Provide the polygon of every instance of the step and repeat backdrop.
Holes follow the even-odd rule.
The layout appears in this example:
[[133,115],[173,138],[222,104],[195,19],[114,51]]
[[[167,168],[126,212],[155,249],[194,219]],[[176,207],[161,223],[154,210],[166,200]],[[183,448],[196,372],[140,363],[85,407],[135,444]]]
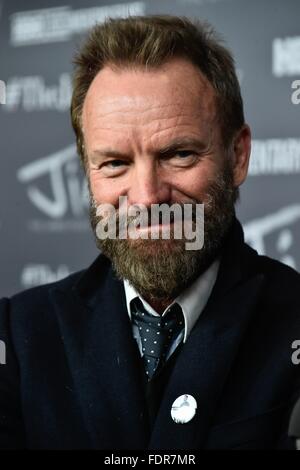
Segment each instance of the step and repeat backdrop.
[[51,0],[0,0],[0,241],[0,296],[9,295],[30,287],[59,279],[74,271],[87,267],[98,254],[89,225],[87,211],[88,204],[86,184],[76,153],[69,115],[71,87],[72,57],[89,28],[109,16],[114,17],[131,14],[170,13],[206,19],[214,25],[234,54],[244,99],[246,118],[253,131],[253,146],[248,180],[241,189],[241,199],[237,206],[237,213],[244,226],[247,241],[260,252],[300,270],[300,4],[299,0],[162,0],[123,2],[88,0],[68,0],[61,2]]

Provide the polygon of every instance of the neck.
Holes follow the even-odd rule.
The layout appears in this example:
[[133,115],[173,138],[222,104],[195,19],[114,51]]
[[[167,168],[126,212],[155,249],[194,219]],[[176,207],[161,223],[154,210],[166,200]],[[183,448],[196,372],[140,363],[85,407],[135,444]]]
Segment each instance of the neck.
[[154,310],[160,315],[162,315],[162,314],[167,307],[172,303],[173,299],[156,299],[144,297],[145,299]]

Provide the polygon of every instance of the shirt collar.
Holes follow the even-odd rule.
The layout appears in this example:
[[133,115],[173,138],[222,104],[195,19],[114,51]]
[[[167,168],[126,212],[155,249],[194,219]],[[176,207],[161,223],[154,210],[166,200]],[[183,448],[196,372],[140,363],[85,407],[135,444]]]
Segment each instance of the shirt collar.
[[[185,323],[184,337],[183,341],[185,342],[203,310],[209,298],[217,277],[220,263],[220,259],[219,258],[214,261],[204,273],[200,276],[175,299],[163,312],[162,316],[164,316],[172,304],[176,302],[181,306]],[[130,305],[131,301],[137,297],[140,299],[148,313],[152,314],[154,316],[160,316],[149,304],[146,300],[141,297],[134,287],[130,284],[128,280],[124,279],[124,285],[128,315],[131,320],[131,310]]]

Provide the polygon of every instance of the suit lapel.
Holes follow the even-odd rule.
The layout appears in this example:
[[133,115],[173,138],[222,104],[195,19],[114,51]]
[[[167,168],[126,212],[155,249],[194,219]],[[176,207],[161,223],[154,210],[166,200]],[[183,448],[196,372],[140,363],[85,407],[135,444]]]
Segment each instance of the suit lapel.
[[133,443],[136,448],[144,448],[147,444],[147,428],[145,424],[145,404],[140,375],[141,367],[137,346],[133,338],[126,306],[123,284],[113,277],[110,266],[106,259],[101,255],[74,288],[63,292],[56,289],[52,291],[52,299],[55,305],[62,336],[65,345],[66,355],[78,394],[79,401],[93,448],[131,448]]
[[[177,360],[163,398],[152,435],[150,448],[157,449],[192,449],[199,448],[203,445],[216,408],[221,397],[222,390],[237,354],[259,294],[263,281],[263,277],[259,275],[254,277],[215,301],[211,299],[202,313],[187,342],[183,346]],[[176,398],[184,394],[190,394],[196,399],[198,407],[195,417],[188,424],[175,424],[170,415],[172,405]]]

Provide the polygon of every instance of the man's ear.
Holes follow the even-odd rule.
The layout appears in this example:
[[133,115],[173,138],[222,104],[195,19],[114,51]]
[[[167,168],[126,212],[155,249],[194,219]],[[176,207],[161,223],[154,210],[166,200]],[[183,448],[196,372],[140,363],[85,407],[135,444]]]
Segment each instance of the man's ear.
[[239,187],[243,183],[247,176],[248,171],[249,161],[251,150],[251,132],[250,127],[245,123],[242,128],[238,131],[234,137],[231,148],[232,150],[232,154],[231,156],[233,163],[234,186]]

